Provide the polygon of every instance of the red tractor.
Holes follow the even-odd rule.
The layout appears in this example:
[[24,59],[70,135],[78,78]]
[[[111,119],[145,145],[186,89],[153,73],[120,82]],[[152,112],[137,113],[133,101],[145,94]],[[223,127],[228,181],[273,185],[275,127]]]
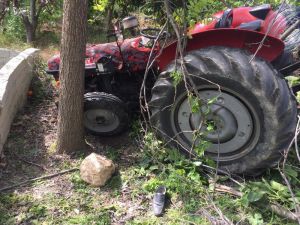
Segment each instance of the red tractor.
[[[151,113],[151,123],[159,135],[171,146],[193,155],[198,155],[193,147],[202,143],[195,136],[196,131],[205,133],[204,139],[210,143],[205,152],[206,155],[219,162],[220,168],[233,173],[255,174],[261,170],[275,165],[294,137],[297,117],[297,104],[293,93],[283,77],[300,68],[299,52],[294,51],[300,44],[299,25],[299,11],[295,8],[285,6],[275,11],[268,4],[255,7],[243,7],[225,10],[214,15],[212,21],[207,25],[198,23],[189,33],[184,60],[185,67],[203,101],[211,103],[206,108],[205,124],[200,126],[203,120],[203,113],[196,112],[191,109],[185,82],[180,81],[175,84],[173,75],[178,69],[178,60],[175,59],[177,42],[173,41],[163,48],[156,41],[159,35],[165,41],[170,35],[151,28],[140,30],[141,36],[123,40],[123,31],[127,29],[133,31],[139,26],[135,17],[126,17],[116,28],[113,34],[117,42],[88,46],[86,50],[85,97],[84,123],[87,131],[97,135],[117,135],[128,127],[131,112],[139,107],[141,85],[145,86],[145,98],[149,97],[148,103]],[[49,60],[47,72],[59,80],[60,56],[56,55]],[[154,61],[144,82],[144,76],[149,60]],[[207,132],[207,124],[213,124],[213,129]]]

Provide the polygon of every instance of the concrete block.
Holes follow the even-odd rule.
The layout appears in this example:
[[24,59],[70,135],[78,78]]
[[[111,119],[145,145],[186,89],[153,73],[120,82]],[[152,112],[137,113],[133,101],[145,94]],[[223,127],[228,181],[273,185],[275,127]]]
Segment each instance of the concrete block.
[[[0,156],[3,150],[3,146],[8,136],[11,124],[18,110],[22,108],[26,101],[27,97],[27,93],[33,74],[34,62],[34,58],[39,49],[30,48],[18,54],[16,53],[14,57],[8,59],[6,63],[0,70]],[[8,53],[0,50],[0,54],[4,55],[5,53],[9,58],[13,53]]]
[[0,48],[0,68],[4,65],[12,58],[18,55],[19,53],[19,52],[12,50],[8,49]]

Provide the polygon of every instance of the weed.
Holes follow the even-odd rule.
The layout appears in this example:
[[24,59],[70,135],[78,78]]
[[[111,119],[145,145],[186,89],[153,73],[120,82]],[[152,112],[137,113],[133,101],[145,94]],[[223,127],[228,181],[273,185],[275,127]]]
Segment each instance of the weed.
[[40,103],[45,100],[52,100],[55,95],[57,94],[55,89],[53,85],[53,80],[52,76],[47,75],[45,71],[46,66],[44,62],[40,58],[36,58],[34,63],[35,67],[34,70],[34,74],[30,89],[31,89],[33,97],[32,99],[34,100],[33,103]]
[[292,86],[300,84],[300,78],[296,76],[288,76],[284,78],[288,81],[289,86],[291,86],[292,88]]
[[113,148],[109,148],[106,150],[106,154],[107,158],[111,159],[113,161],[118,161],[119,157],[120,159],[120,154],[119,150]]
[[51,143],[47,150],[47,153],[50,155],[54,155],[56,153],[57,145],[57,141],[55,141]]
[[28,45],[30,44],[25,43],[14,37],[8,35],[2,34],[0,36],[0,46],[1,48],[5,48],[14,49],[20,51],[24,50],[32,46]]
[[264,221],[261,214],[260,213],[256,213],[253,215],[249,215],[247,219],[248,219],[249,223],[252,225],[260,225],[264,224]]
[[173,82],[174,86],[176,86],[183,80],[183,76],[182,73],[176,70],[174,71],[170,74],[170,75],[173,80]]
[[111,224],[111,221],[109,213],[105,212],[106,213],[98,214],[100,215],[88,214],[76,215],[70,218],[66,221],[69,224],[80,224],[84,225],[88,224],[103,225],[107,225]]
[[37,204],[34,204],[36,205],[31,206],[28,212],[29,212],[30,216],[35,218],[44,217],[46,214],[47,210],[45,206]]
[[106,188],[112,190],[114,190],[114,195],[117,196],[120,194],[119,191],[119,190],[122,186],[122,180],[120,174],[117,174],[115,175],[110,179],[106,185]]
[[77,192],[81,193],[88,194],[89,192],[88,184],[83,181],[80,176],[80,172],[78,171],[79,172],[74,172],[74,173],[70,175],[70,179],[73,185],[74,190]]

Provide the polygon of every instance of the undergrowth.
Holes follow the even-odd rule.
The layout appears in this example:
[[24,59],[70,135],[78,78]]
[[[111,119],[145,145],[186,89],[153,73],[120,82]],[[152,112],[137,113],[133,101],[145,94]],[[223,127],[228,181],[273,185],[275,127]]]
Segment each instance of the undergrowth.
[[51,100],[55,97],[57,97],[57,91],[55,88],[55,81],[53,77],[45,72],[46,65],[44,61],[41,58],[37,57],[34,62],[34,72],[33,77],[29,91],[29,101],[31,101],[31,103],[38,104],[44,101]]
[[32,47],[29,44],[25,43],[14,37],[9,36],[0,34],[0,48],[14,49],[17,50],[25,50],[27,48]]
[[[102,225],[115,224],[149,225],[164,224],[174,225],[178,224],[224,224],[224,218],[234,223],[255,225],[270,224],[297,224],[292,221],[278,215],[271,210],[270,205],[278,205],[289,211],[293,211],[295,207],[295,202],[299,204],[300,194],[299,166],[294,151],[290,155],[284,171],[295,195],[294,202],[286,185],[277,169],[270,169],[263,176],[255,178],[247,178],[235,177],[239,184],[233,182],[229,176],[217,175],[213,169],[204,169],[203,165],[215,166],[213,162],[204,156],[194,160],[184,156],[177,150],[166,147],[151,131],[145,134],[139,122],[134,122],[129,137],[136,141],[136,145],[129,146],[134,149],[128,153],[122,148],[106,148],[99,153],[111,159],[118,164],[118,171],[103,188],[94,188],[82,181],[78,171],[52,180],[36,182],[29,186],[21,189],[16,189],[9,193],[0,193],[0,224],[98,224]],[[53,95],[52,84],[53,79],[43,72],[45,65],[41,62],[37,62],[36,73],[32,86],[32,102],[37,103],[48,100],[53,101],[49,96]],[[162,217],[155,217],[152,212],[151,203],[154,192],[160,184],[167,187],[167,201],[165,213]],[[18,150],[19,157],[37,154],[36,149],[28,148],[25,144],[24,135],[12,135],[13,139],[19,142],[13,146]],[[84,157],[80,155],[76,158],[53,162],[56,170],[63,170],[79,166]],[[240,195],[220,191],[217,185],[223,185],[237,191]],[[49,157],[58,157],[52,149],[51,144]],[[121,161],[129,157],[133,157],[125,163]],[[28,165],[19,163],[20,167],[28,167]],[[200,147],[199,151],[203,152],[205,147]]]
[[[277,169],[271,169],[261,177],[255,178],[248,178],[248,182],[240,178],[240,185],[231,182],[230,178],[226,176],[217,175],[212,171],[204,171],[202,165],[211,162],[204,157],[193,161],[186,158],[177,150],[166,148],[151,132],[144,136],[144,144],[142,158],[139,171],[142,176],[149,177],[145,181],[142,187],[147,194],[152,195],[158,186],[163,185],[167,187],[170,204],[163,219],[159,220],[155,219],[153,223],[149,222],[149,218],[134,220],[133,224],[154,224],[160,221],[160,223],[179,224],[210,224],[214,222],[224,220],[218,211],[220,209],[224,216],[234,223],[249,224],[253,225],[264,224],[297,224],[275,214],[269,206],[274,205],[278,205],[288,210],[295,210],[295,205],[290,193],[285,183]],[[299,168],[295,159],[296,156],[292,154],[284,171],[291,184],[296,197],[295,202],[299,204],[300,197]],[[215,186],[218,184],[225,185],[240,192],[242,196],[236,196],[216,191]]]
[[[234,223],[255,225],[266,224],[297,224],[274,213],[268,206],[274,204],[280,205],[288,210],[293,210],[295,206],[288,190],[279,172],[275,169],[270,170],[261,177],[244,179],[236,178],[241,184],[233,183],[229,176],[216,175],[215,170],[204,170],[203,165],[211,162],[204,157],[196,160],[191,160],[182,155],[178,150],[165,147],[163,143],[154,136],[151,131],[144,135],[140,126],[135,122],[130,137],[137,140],[140,147],[133,152],[135,156],[131,163],[122,164],[120,160],[124,157],[129,157],[119,149],[107,148],[102,154],[120,164],[118,171],[108,182],[104,187],[96,188],[90,186],[81,180],[79,171],[64,176],[53,181],[52,180],[37,182],[23,190],[0,194],[0,224],[101,224],[105,225],[122,223],[136,225],[167,224],[171,225],[192,224],[224,224],[224,217]],[[152,212],[151,203],[154,192],[160,184],[167,187],[167,201],[165,213],[162,217],[155,217]],[[299,170],[294,155],[291,155],[285,172],[296,195],[296,201],[300,201],[300,193]],[[67,160],[60,164],[59,169],[67,169],[79,166],[84,157],[80,156],[73,159]],[[239,192],[241,196],[234,195],[218,191],[217,185],[223,185]]]

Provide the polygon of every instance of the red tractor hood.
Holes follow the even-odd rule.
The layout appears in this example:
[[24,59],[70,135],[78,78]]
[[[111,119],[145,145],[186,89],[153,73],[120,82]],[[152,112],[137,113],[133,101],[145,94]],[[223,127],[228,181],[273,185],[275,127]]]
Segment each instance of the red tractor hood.
[[[127,39],[120,43],[120,46],[122,53],[121,55],[120,50],[116,42],[107,43],[103,44],[91,45],[87,45],[86,51],[86,55],[85,64],[86,69],[91,69],[95,68],[97,63],[99,59],[105,56],[110,56],[115,66],[116,70],[122,70],[125,62],[127,68],[131,71],[140,71],[145,69],[148,61],[149,55],[151,51],[151,47],[144,47],[141,43],[142,37],[136,37],[138,38]],[[51,57],[48,61],[48,70],[47,72],[51,73],[59,71],[60,59],[60,55],[58,54]],[[154,53],[160,49],[157,48]],[[124,63],[122,57],[123,55]]]

